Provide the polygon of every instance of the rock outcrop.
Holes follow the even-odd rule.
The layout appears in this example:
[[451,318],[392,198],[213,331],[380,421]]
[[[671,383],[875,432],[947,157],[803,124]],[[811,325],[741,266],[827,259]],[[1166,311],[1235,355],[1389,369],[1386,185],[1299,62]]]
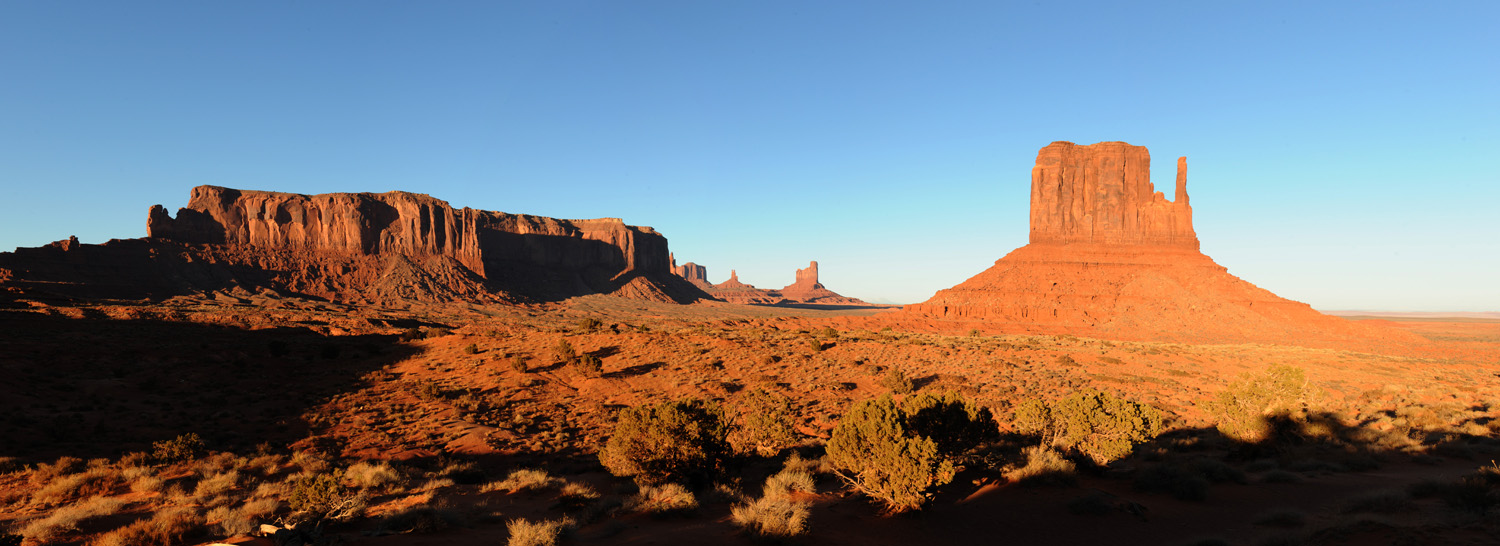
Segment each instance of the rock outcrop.
[[731,270],[731,275],[726,281],[711,286],[708,290],[709,294],[716,298],[730,303],[743,304],[772,305],[784,301],[780,294],[774,291],[760,289],[754,286],[740,281],[735,270]]
[[1154,191],[1150,176],[1150,156],[1146,148],[1119,142],[1104,142],[1082,147],[1068,142],[1054,142],[1040,151],[1032,172],[1030,243],[1095,243],[1111,245],[1171,246],[1197,249],[1199,244],[1192,225],[1192,213],[1186,190],[1186,157],[1179,158],[1174,201],[1167,201],[1163,193]]
[[687,262],[678,267],[674,255],[670,260],[672,265],[671,269],[674,274],[682,277],[694,285],[706,291],[712,289],[713,285],[707,279],[707,268],[692,262]]
[[[51,276],[72,277],[87,285],[104,270],[121,269],[125,278],[154,279],[144,291],[147,297],[162,293],[215,289],[216,285],[269,288],[337,300],[364,301],[415,299],[490,301],[548,301],[599,293],[686,303],[709,297],[700,289],[673,274],[666,239],[651,228],[625,225],[620,219],[569,220],[453,207],[427,195],[403,192],[308,195],[199,186],[174,219],[160,204],[150,208],[146,240],[118,242],[110,250],[98,245],[20,252],[0,256],[0,266],[21,280]],[[70,261],[78,268],[58,266]],[[143,266],[151,274],[138,275]]]
[[1186,159],[1179,158],[1175,200],[1167,201],[1151,184],[1147,149],[1113,141],[1083,147],[1060,141],[1041,149],[1032,173],[1031,242],[998,260],[994,266],[920,304],[905,306],[904,317],[948,321],[956,328],[979,327],[1022,333],[1067,333],[1133,339],[1184,341],[1247,341],[1276,343],[1360,339],[1367,341],[1401,334],[1320,314],[1306,304],[1284,299],[1238,278],[1199,251],[1186,189]]
[[809,267],[796,270],[794,283],[780,290],[782,297],[792,302],[837,305],[864,305],[863,301],[853,298],[846,298],[828,289],[819,282],[817,261],[811,261]]
[[[869,305],[859,299],[844,297],[826,288],[818,280],[818,263],[814,260],[807,269],[797,269],[794,283],[780,290],[761,289],[740,281],[735,270],[731,271],[730,278],[722,283],[709,285],[704,289],[713,297],[730,303],[768,305],[779,304],[860,305]],[[701,287],[699,280],[706,284],[706,268],[689,262],[680,267],[673,265],[673,272]]]

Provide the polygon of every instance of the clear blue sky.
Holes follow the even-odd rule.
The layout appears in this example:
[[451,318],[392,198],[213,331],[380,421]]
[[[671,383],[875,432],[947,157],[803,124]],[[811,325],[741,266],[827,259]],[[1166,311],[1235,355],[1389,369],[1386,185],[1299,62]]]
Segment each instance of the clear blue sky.
[[1158,188],[1170,190],[1176,156],[1186,155],[1201,248],[1236,276],[1321,309],[1500,311],[1500,35],[1497,2],[1108,2],[540,2],[39,2],[0,1],[0,249],[40,245],[75,234],[85,242],[144,236],[147,209],[158,202],[175,211],[198,184],[307,193],[404,190],[431,194],[458,206],[569,218],[617,217],[664,232],[679,260],[703,263],[716,283],[737,268],[743,281],[771,289],[791,283],[795,269],[817,259],[830,289],[870,300],[913,302],[962,281],[1026,242],[1030,171],[1038,149],[1055,140],[1121,140],[1151,148]]

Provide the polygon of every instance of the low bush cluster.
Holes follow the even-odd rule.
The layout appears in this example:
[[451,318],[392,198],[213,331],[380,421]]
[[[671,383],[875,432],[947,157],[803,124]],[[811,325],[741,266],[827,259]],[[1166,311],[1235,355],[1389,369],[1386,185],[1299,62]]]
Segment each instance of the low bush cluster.
[[205,446],[203,440],[195,433],[185,433],[171,440],[161,441],[153,443],[153,458],[160,463],[169,463],[192,460],[203,453]]
[[705,481],[715,474],[730,450],[727,438],[729,427],[722,410],[718,405],[691,398],[658,404],[632,407],[621,411],[613,434],[599,452],[600,462],[615,476],[632,477],[639,483],[647,485],[676,481]]
[[890,511],[897,512],[920,508],[927,500],[931,489],[951,481],[955,471],[952,456],[972,445],[963,435],[975,434],[979,440],[995,434],[985,429],[996,426],[988,412],[956,394],[911,398],[907,404],[898,404],[889,395],[855,404],[837,425],[827,445],[827,459],[845,478],[862,491],[885,504]]
[[757,388],[746,391],[741,397],[737,406],[738,412],[735,421],[736,426],[728,438],[732,446],[739,452],[754,452],[767,457],[773,456],[796,442],[798,436],[792,425],[794,417],[788,397]]
[[1105,464],[1129,455],[1135,446],[1152,438],[1161,432],[1164,424],[1161,413],[1149,406],[1115,396],[1107,392],[1090,389],[1073,393],[1050,405],[1036,399],[1027,400],[1018,407],[1013,423],[1018,432],[1040,436],[1043,444],[1066,450],[1074,450],[1089,457],[1099,464]]
[[1312,393],[1303,369],[1287,365],[1274,365],[1262,372],[1242,375],[1205,404],[1207,410],[1216,420],[1218,430],[1227,436],[1242,441],[1258,441],[1267,438],[1271,431],[1271,425],[1266,417],[1277,414],[1286,415],[1300,409]]

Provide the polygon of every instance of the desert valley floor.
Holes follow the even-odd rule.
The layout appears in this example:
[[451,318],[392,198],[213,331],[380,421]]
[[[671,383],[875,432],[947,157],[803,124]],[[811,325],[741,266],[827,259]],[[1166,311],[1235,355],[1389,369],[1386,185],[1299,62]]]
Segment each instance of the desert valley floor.
[[[0,526],[54,544],[99,543],[107,531],[179,509],[197,516],[181,540],[211,544],[289,520],[288,484],[309,473],[335,473],[366,502],[358,516],[326,524],[316,541],[354,544],[505,544],[512,520],[575,522],[563,540],[581,544],[747,544],[767,541],[735,524],[731,508],[762,494],[763,484],[793,453],[815,481],[812,490],[792,493],[810,508],[805,534],[779,540],[809,544],[1431,544],[1489,544],[1500,534],[1495,516],[1500,395],[1500,320],[1354,318],[1418,336],[1423,342],[1380,347],[1318,348],[1264,344],[1185,344],[983,332],[894,320],[880,309],[653,303],[600,295],[530,306],[411,304],[398,309],[346,305],[263,292],[175,298],[161,303],[70,304],[27,301],[0,312],[0,432],[8,455],[0,480]],[[892,515],[819,464],[823,444],[851,404],[894,392],[898,398],[951,390],[990,408],[1005,435],[965,460],[922,510]],[[755,410],[750,393],[770,393],[787,401],[795,440],[766,452],[739,452],[712,483],[696,484],[690,507],[674,499],[644,499],[636,484],[605,472],[596,455],[621,408],[687,397],[717,401],[736,422]],[[1028,473],[1024,449],[1037,440],[1013,432],[1012,417],[1024,399],[1054,400],[1081,389],[1100,389],[1155,407],[1168,417],[1164,433],[1107,466],[1076,459],[1067,471]],[[1204,404],[1230,385],[1276,365],[1296,366],[1307,376],[1306,411],[1261,442],[1236,442],[1217,432]],[[193,454],[169,462],[153,459],[153,449],[191,432],[202,439]],[[542,470],[547,476],[527,484],[517,470]]]

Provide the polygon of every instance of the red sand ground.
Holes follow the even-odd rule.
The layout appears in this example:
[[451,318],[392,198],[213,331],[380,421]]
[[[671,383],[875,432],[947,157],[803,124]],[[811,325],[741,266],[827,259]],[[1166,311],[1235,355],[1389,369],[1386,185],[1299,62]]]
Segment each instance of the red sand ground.
[[[731,409],[748,388],[766,388],[792,398],[799,429],[811,445],[826,437],[849,404],[887,392],[880,382],[889,369],[902,369],[924,390],[958,390],[994,409],[1005,428],[1011,407],[1028,396],[1052,400],[1084,386],[1106,389],[1169,411],[1173,428],[1192,429],[1208,425],[1200,404],[1240,374],[1283,362],[1302,367],[1320,394],[1313,405],[1337,412],[1353,425],[1390,428],[1395,414],[1446,422],[1492,423],[1500,398],[1493,366],[1500,357],[1500,321],[1380,321],[1426,341],[1383,353],[1261,344],[1176,344],[1043,335],[943,335],[897,328],[873,329],[885,315],[714,304],[680,306],[595,296],[537,308],[440,306],[380,310],[301,300],[262,302],[182,298],[162,306],[37,307],[0,313],[0,373],[15,379],[0,386],[8,454],[44,462],[59,456],[114,457],[188,430],[204,434],[214,449],[251,453],[260,442],[326,451],[335,456],[407,460],[418,465],[435,457],[475,459],[493,480],[519,467],[543,467],[566,479],[590,482],[606,494],[623,485],[595,467],[590,455],[608,434],[613,409],[690,395],[724,401]],[[1210,536],[1250,545],[1272,536],[1295,535],[1304,544],[1374,544],[1436,536],[1453,543],[1492,541],[1493,524],[1476,524],[1434,499],[1418,500],[1394,514],[1347,514],[1342,509],[1352,498],[1426,479],[1452,480],[1493,457],[1493,423],[1480,441],[1434,455],[1382,454],[1379,469],[1333,472],[1293,455],[1281,456],[1281,469],[1296,468],[1297,483],[1260,483],[1267,471],[1249,472],[1249,484],[1214,485],[1202,503],[1131,490],[1129,479],[1084,475],[1077,487],[1024,487],[1008,483],[993,470],[970,470],[942,491],[920,515],[881,517],[876,506],[824,477],[806,544],[890,544],[971,542],[1173,544]],[[358,544],[493,544],[505,540],[505,519],[559,517],[548,494],[477,493],[477,485],[456,484],[430,492],[389,496],[380,503],[445,505],[469,515],[469,524],[429,535],[347,536]],[[580,528],[576,543],[753,543],[728,521],[729,502],[706,500],[695,515],[663,518],[621,515]],[[35,488],[17,474],[0,480],[0,525],[27,522],[51,510],[24,500]],[[1121,511],[1101,516],[1072,515],[1064,505],[1097,489],[1148,508],[1147,521]],[[554,361],[553,347],[563,340],[603,361],[603,376],[592,379]],[[1300,510],[1305,523],[1285,530],[1254,524],[1266,511]],[[750,461],[739,485],[752,495],[775,461]],[[395,336],[413,326],[451,329],[452,334],[404,343]],[[424,400],[412,386],[431,380],[445,396]],[[150,510],[166,497],[131,498],[133,510]],[[518,354],[532,368],[524,375],[510,368]],[[585,317],[601,321],[594,331],[579,330]],[[1223,447],[1208,447],[1205,456],[1223,457]],[[1137,468],[1150,460],[1131,460],[1119,467]]]

